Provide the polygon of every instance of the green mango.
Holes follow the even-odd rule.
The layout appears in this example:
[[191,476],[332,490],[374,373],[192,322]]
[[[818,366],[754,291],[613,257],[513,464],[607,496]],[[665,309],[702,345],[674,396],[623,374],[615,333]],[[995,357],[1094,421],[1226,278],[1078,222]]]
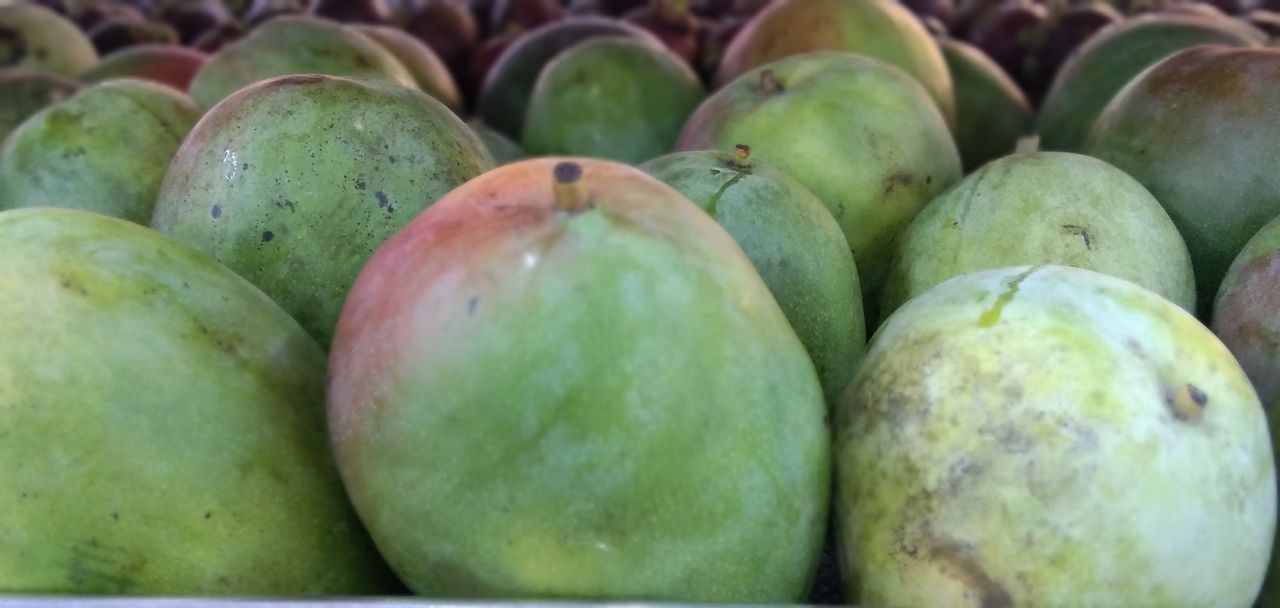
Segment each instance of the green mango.
[[645,30],[620,20],[600,17],[571,17],[550,23],[519,37],[499,56],[485,78],[477,104],[477,112],[484,121],[502,134],[512,138],[521,138],[528,105],[537,80],[544,67],[561,52],[586,40],[599,37],[623,37],[642,41],[656,49],[665,48],[661,41]]
[[615,160],[634,164],[648,160],[670,151],[685,120],[705,97],[705,91],[700,81],[688,64],[672,53],[637,41],[620,38],[605,38],[585,42],[563,52],[542,71],[530,99],[521,142],[530,155],[575,155]]
[[1262,584],[1276,524],[1276,480],[1267,422],[1257,396],[1229,351],[1194,317],[1167,300],[1131,282],[1092,271],[1062,266],[1020,266],[961,275],[925,292],[894,313],[879,330],[836,415],[836,513],[850,604],[877,606],[1249,606]]
[[795,603],[804,598],[813,577],[827,521],[830,448],[821,386],[803,347],[741,248],[713,220],[673,189],[627,165],[588,159],[539,158],[499,167],[456,189],[382,246],[361,273],[343,312],[329,361],[328,409],[335,454],[349,494],[386,559],[416,593],[434,597]]
[[462,94],[448,68],[434,51],[423,42],[403,30],[387,26],[363,25],[352,25],[355,30],[371,39],[391,54],[411,73],[418,88],[447,106],[457,114],[463,110]]
[[1040,144],[1044,149],[1071,151],[1079,150],[1089,130],[1108,103],[1128,83],[1146,69],[1180,50],[1203,44],[1218,44],[1245,47],[1259,46],[1266,41],[1265,35],[1238,21],[1187,14],[1148,14],[1132,18],[1104,29],[1071,54],[1061,67],[1042,103],[1036,121],[1036,130],[1041,136]]
[[124,48],[105,57],[93,67],[78,76],[81,82],[91,84],[117,78],[137,78],[165,84],[181,91],[187,91],[193,79],[206,62],[207,56],[201,52],[174,44],[143,44]]
[[957,121],[955,137],[963,163],[965,172],[969,172],[996,158],[1013,153],[1020,138],[1032,132],[1034,114],[1029,102],[1016,83],[991,59],[980,49],[961,41],[950,39],[940,39],[939,44],[954,83]]
[[0,143],[25,120],[40,111],[70,96],[80,88],[76,82],[53,74],[17,68],[0,69]]
[[727,84],[745,73],[768,63],[788,57],[822,51],[836,51],[854,53],[883,61],[904,71],[919,82],[934,100],[949,125],[955,125],[956,111],[952,79],[937,43],[911,11],[895,0],[775,0],[754,16],[733,39],[725,51],[714,80],[721,85]]
[[733,149],[738,144],[748,145],[754,158],[791,175],[826,204],[844,232],[858,266],[869,327],[874,327],[880,295],[895,239],[922,207],[962,177],[960,157],[942,115],[922,87],[900,70],[878,60],[845,53],[816,53],[778,61],[745,74],[707,99],[685,125],[677,144],[677,150]]
[[96,63],[98,55],[90,41],[73,22],[42,6],[27,2],[0,4],[0,68],[14,67],[47,72],[73,78]]
[[1140,183],[1109,164],[1077,153],[1037,152],[1012,155],[989,163],[931,202],[914,220],[898,242],[885,290],[881,313],[889,314],[908,300],[953,277],[977,271],[1029,264],[1057,264],[1084,268],[1130,280],[1161,295],[1194,315],[1196,292],[1191,261],[1185,242],[1160,204]]
[[448,108],[418,90],[379,80],[361,80],[319,75],[295,75],[266,80],[239,91],[209,112],[178,150],[160,188],[152,223],[159,231],[211,255],[268,293],[324,346],[328,345],[346,294],[362,266],[381,243],[445,193],[492,167],[493,160],[478,138]]
[[389,52],[368,37],[354,30],[325,19],[307,16],[282,16],[270,20],[256,27],[245,37],[224,47],[210,58],[196,76],[190,87],[191,96],[207,110],[237,90],[259,81],[278,76],[296,74],[318,74],[378,79],[417,89],[414,76]]
[[1263,226],[1248,242],[1230,267],[1217,292],[1211,328],[1232,352],[1250,378],[1264,403],[1280,400],[1280,216]]
[[719,151],[683,152],[660,157],[639,167],[680,192],[714,218],[743,249],[792,325],[814,364],[828,403],[835,403],[849,382],[866,344],[865,321],[857,268],[841,228],[820,200],[789,175],[751,159],[749,150],[744,147],[732,153]]
[[157,192],[172,156],[202,114],[190,98],[169,87],[139,80],[120,79],[86,87],[68,99],[42,111],[25,121],[0,147],[0,209],[40,206],[52,206],[82,209],[145,224],[151,215]]
[[493,157],[496,165],[504,165],[525,158],[528,154],[516,143],[486,124],[478,118],[474,118],[466,123],[479,138]]
[[270,596],[384,594],[396,586],[349,505],[328,448],[323,413],[325,354],[304,331],[261,292],[212,260],[149,229],[116,219],[81,211],[49,208],[0,212],[0,460],[0,594]]
[[1114,98],[1097,121],[1082,151],[1111,163],[1141,182],[1164,206],[1184,238],[1193,258],[1201,317],[1207,319],[1216,292],[1234,258],[1265,223],[1280,214],[1280,175],[1271,161],[1280,156],[1280,127],[1272,111],[1280,105],[1280,49],[1239,49],[1217,46],[1200,46],[1177,53],[1143,73]]

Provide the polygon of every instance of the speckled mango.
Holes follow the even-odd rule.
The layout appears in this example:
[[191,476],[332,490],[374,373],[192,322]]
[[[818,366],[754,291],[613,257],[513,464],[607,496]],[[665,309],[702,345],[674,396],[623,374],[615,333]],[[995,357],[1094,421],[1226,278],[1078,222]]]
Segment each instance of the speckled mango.
[[1249,606],[1257,594],[1268,564],[1276,518],[1276,480],[1265,414],[1245,374],[1222,343],[1186,311],[1133,283],[1091,271],[1061,266],[1005,268],[969,274],[947,281],[906,304],[880,328],[836,416],[837,520],[851,603],[878,606]]
[[119,79],[84,88],[70,98],[29,118],[0,145],[0,209],[41,206],[53,206],[82,209],[146,224],[151,216],[156,194],[170,161],[186,135],[202,114],[190,98],[168,86],[134,79]]
[[912,222],[897,244],[880,311],[887,315],[907,301],[949,278],[976,271],[1019,265],[1056,264],[1085,268],[1130,280],[1153,291],[1194,314],[1196,298],[1194,275],[1187,247],[1166,212],[1144,187],[1114,167],[1094,158],[1063,152],[1018,153],[989,163],[931,202]]
[[874,327],[880,295],[892,251],[892,242],[926,204],[962,177],[958,150],[937,107],[931,101],[922,87],[900,70],[878,60],[844,53],[816,53],[775,62],[746,74],[705,100],[683,128],[676,147],[683,151],[714,149],[732,151],[737,144],[748,145],[755,159],[786,172],[815,194],[829,209],[844,232],[858,266],[869,325]]
[[178,150],[160,189],[151,225],[175,239],[208,253],[268,293],[326,347],[347,293],[364,263],[381,243],[449,190],[492,167],[494,161],[475,134],[447,108],[422,92],[391,83],[315,75],[272,78],[241,90],[209,112]]
[[48,72],[73,78],[92,66],[98,59],[97,53],[90,41],[73,22],[50,10],[33,2],[8,2],[0,6],[0,68],[14,67]]
[[1280,401],[1280,216],[1266,225],[1249,241],[1233,263],[1219,289],[1214,307],[1212,329],[1232,352],[1251,379],[1263,402]]
[[669,51],[627,38],[608,37],[585,42],[563,52],[543,69],[532,94],[524,123],[521,144],[532,155],[567,155],[600,158],[636,164],[670,152],[685,121],[706,95],[698,77],[685,61]]
[[382,246],[360,275],[343,312],[329,360],[329,423],[340,471],[357,509],[387,560],[416,593],[432,597],[605,599],[790,603],[803,600],[814,574],[827,517],[830,449],[821,386],[803,347],[750,262],[728,234],[684,196],[642,172],[617,163],[577,158],[580,179],[565,183],[553,177],[563,159],[543,158],[498,167],[452,192]]
[[850,381],[866,343],[865,322],[857,269],[843,232],[820,200],[790,176],[750,158],[750,151],[745,148],[732,152],[710,151],[673,153],[648,162],[639,167],[679,191],[715,219],[743,249],[777,301],[811,357],[821,381],[828,403],[834,403]]
[[417,89],[415,77],[388,51],[366,36],[352,29],[328,20],[307,16],[285,16],[272,19],[256,27],[245,37],[224,47],[210,58],[191,83],[190,92],[195,101],[207,109],[241,88],[271,77],[296,74],[319,74],[384,80]]
[[1280,173],[1272,162],[1280,156],[1280,121],[1275,120],[1275,109],[1280,106],[1280,49],[1199,46],[1175,54],[1142,73],[1112,100],[1092,128],[1082,151],[1113,164],[1143,184],[1166,209],[1188,245],[1195,270],[1201,317],[1208,320],[1215,294],[1233,260],[1247,242],[1264,224],[1280,214]]
[[0,411],[0,594],[219,596],[383,594],[396,591],[395,583],[348,503],[328,449],[323,411],[324,353],[300,327],[262,293],[214,261],[147,228],[84,211],[45,208],[0,212]]
[[0,70],[0,143],[27,118],[46,108],[67,98],[80,88],[76,82],[53,74],[25,69],[10,68]]

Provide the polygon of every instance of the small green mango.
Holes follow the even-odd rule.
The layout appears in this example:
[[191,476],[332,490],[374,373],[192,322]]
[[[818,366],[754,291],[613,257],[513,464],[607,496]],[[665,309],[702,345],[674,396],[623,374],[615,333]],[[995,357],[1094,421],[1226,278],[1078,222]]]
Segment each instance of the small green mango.
[[53,74],[17,68],[0,69],[0,143],[27,118],[75,93],[81,87],[76,82]]

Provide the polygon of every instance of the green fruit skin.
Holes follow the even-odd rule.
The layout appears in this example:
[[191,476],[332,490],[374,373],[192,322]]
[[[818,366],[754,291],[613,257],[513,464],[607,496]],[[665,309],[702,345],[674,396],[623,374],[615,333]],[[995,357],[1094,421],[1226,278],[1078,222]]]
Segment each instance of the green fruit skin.
[[[1265,581],[1257,599],[1253,605],[1259,608],[1272,608],[1280,604],[1280,542],[1273,541],[1272,552]],[[1280,464],[1280,443],[1276,442],[1275,438],[1280,437],[1280,399],[1271,402],[1270,406],[1266,409],[1270,435],[1273,439],[1273,452],[1276,462]]]
[[[1249,606],[1262,584],[1275,527],[1276,483],[1267,423],[1256,395],[1228,350],[1190,314],[1131,282],[1086,270],[1060,266],[1024,267],[970,273],[944,283],[904,305],[879,330],[836,416],[837,517],[851,603],[882,606]],[[1203,407],[1194,403],[1188,384],[1205,398]]]
[[978,48],[958,40],[942,39],[939,44],[954,83],[957,121],[955,136],[966,174],[991,160],[1013,152],[1019,139],[1033,131],[1033,111],[1025,96],[1004,70]]
[[1234,261],[1220,287],[1215,301],[1212,325],[1213,330],[1232,352],[1252,381],[1262,401],[1268,403],[1280,400],[1280,217],[1266,225],[1249,241]]
[[483,143],[494,159],[496,165],[505,165],[526,158],[527,154],[519,145],[483,122],[476,117],[466,123]]
[[455,81],[448,68],[432,49],[418,39],[402,30],[388,26],[354,25],[354,29],[374,41],[391,54],[411,73],[418,88],[447,106],[456,113],[460,113],[463,108],[462,96]]
[[665,48],[662,42],[647,31],[620,20],[597,17],[573,17],[553,22],[522,36],[503,51],[486,76],[477,103],[477,112],[485,122],[504,135],[518,140],[522,135],[524,122],[536,83],[544,67],[563,51],[586,40],[599,37],[623,37],[642,41],[657,49]]
[[314,75],[273,78],[239,91],[209,112],[177,151],[159,192],[151,225],[171,237],[207,253],[265,291],[327,347],[346,294],[362,266],[381,243],[445,193],[494,165],[479,139],[446,107],[419,91],[390,83]]
[[655,159],[639,167],[681,193],[713,217],[741,246],[790,322],[814,363],[828,403],[833,404],[849,383],[866,344],[865,320],[856,265],[840,226],[817,198],[787,174],[750,160],[739,160],[734,154],[716,151],[675,153]]
[[1028,264],[1057,264],[1089,269],[1129,280],[1157,293],[1191,313],[1195,314],[1196,291],[1190,255],[1179,233],[1160,203],[1136,181],[1103,161],[1073,153],[1039,152],[1017,154],[993,161],[930,203],[915,219],[899,241],[885,290],[881,313],[890,313],[907,301],[950,278],[975,271]]
[[225,47],[210,58],[192,83],[190,89],[192,97],[207,110],[237,90],[259,81],[278,76],[296,74],[319,74],[383,80],[416,89],[415,78],[393,55],[368,37],[354,30],[327,20],[303,16],[287,16],[272,19],[255,28],[244,38]]
[[580,158],[592,206],[577,213],[554,209],[552,171],[561,158],[544,158],[503,166],[457,189],[383,246],[365,268],[346,305],[329,362],[329,420],[340,469],[351,497],[383,554],[415,592],[433,597],[610,599],[792,603],[804,598],[816,567],[827,517],[830,447],[820,384],[799,340],[740,248],[715,222],[676,192],[633,168]]
[[121,79],[86,87],[72,97],[29,118],[0,146],[0,209],[42,206],[53,206],[82,209],[145,224],[151,215],[157,192],[170,161],[182,141],[202,114],[188,97],[169,87],[139,80]]
[[1167,58],[1138,77],[1110,103],[1094,127],[1082,151],[1113,164],[1142,183],[1168,211],[1190,250],[1195,271],[1202,318],[1209,318],[1209,308],[1230,264],[1245,244],[1265,223],[1280,214],[1280,177],[1271,160],[1280,156],[1280,123],[1274,120],[1274,109],[1280,106],[1280,49],[1235,49],[1208,46],[1189,49]]
[[697,76],[687,64],[669,51],[627,39],[603,38],[582,43],[562,53],[543,70],[533,91],[523,129],[522,144],[531,155],[570,155],[609,159],[633,164],[645,161],[670,151],[685,121],[705,97],[705,91]]
[[98,59],[97,52],[88,39],[75,24],[47,8],[30,3],[19,2],[15,4],[0,5],[0,68],[16,67],[48,72],[72,78],[94,65]]
[[324,352],[289,317],[257,289],[213,261],[144,227],[87,212],[46,208],[0,212],[0,334],[0,467],[0,593],[170,595],[325,595],[386,593],[393,582],[348,503],[326,443],[323,413]]
[[1042,104],[1036,120],[1036,130],[1041,136],[1041,148],[1049,150],[1075,151],[1079,149],[1093,124],[1111,99],[1128,83],[1144,70],[1180,50],[1203,44],[1214,44],[1248,47],[1261,46],[1266,36],[1236,21],[1181,14],[1150,14],[1139,16],[1111,26],[1100,32],[1072,54],[1060,69]]
[[937,105],[949,125],[956,125],[956,110],[952,79],[938,45],[911,11],[894,0],[778,0],[771,3],[747,23],[726,49],[714,81],[723,85],[758,67],[787,57],[821,51],[842,51],[867,56],[894,65],[920,82]]
[[204,53],[172,44],[144,44],[126,48],[109,55],[93,67],[80,75],[79,81],[90,84],[118,78],[137,78],[165,84],[182,91],[187,91],[194,77],[205,64],[207,57]]
[[[688,120],[676,145],[677,150],[733,149],[736,144],[749,145],[754,159],[790,174],[823,202],[841,226],[857,263],[869,322],[874,320],[894,240],[923,206],[962,177],[960,157],[942,116],[920,85],[899,70],[877,60],[843,53],[818,53],[779,61],[748,73],[708,98]],[[772,72],[783,89],[779,94],[761,94],[761,74],[766,69]]]
[[0,69],[0,143],[27,118],[46,108],[67,98],[80,88],[76,82],[50,73],[14,68]]

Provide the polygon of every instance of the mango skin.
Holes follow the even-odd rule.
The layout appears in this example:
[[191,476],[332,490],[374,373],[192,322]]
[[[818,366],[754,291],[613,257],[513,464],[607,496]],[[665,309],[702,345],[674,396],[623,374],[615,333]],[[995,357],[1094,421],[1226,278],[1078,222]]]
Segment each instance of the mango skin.
[[184,94],[164,85],[133,79],[121,79],[86,87],[70,98],[29,118],[0,146],[0,209],[41,206],[54,206],[87,210],[144,224],[150,219],[157,191],[174,154],[202,113]]
[[67,98],[81,87],[74,81],[49,73],[16,68],[0,69],[0,143],[27,118],[46,108]]
[[373,251],[426,207],[458,185],[492,167],[494,162],[477,137],[447,108],[422,92],[390,83],[314,75],[272,78],[241,90],[208,112],[176,153],[158,194],[152,226],[175,239],[205,252],[264,290],[326,347],[349,288]]
[[865,321],[857,268],[842,231],[822,202],[790,176],[761,163],[739,159],[732,153],[715,151],[673,153],[653,160],[638,167],[686,196],[717,221],[743,249],[790,322],[814,363],[828,403],[834,404],[850,380],[866,345]]
[[1232,352],[1253,383],[1262,401],[1267,403],[1280,400],[1280,216],[1267,224],[1249,241],[1234,261],[1220,287],[1215,302],[1212,329]]
[[570,155],[609,159],[633,164],[643,162],[670,151],[685,121],[705,97],[705,91],[698,77],[687,63],[671,52],[628,39],[604,38],[585,42],[563,52],[542,70],[530,100],[521,142],[530,155]]
[[494,159],[496,165],[504,165],[527,157],[526,152],[519,145],[477,118],[473,118],[466,123],[483,143]]
[[1013,152],[1020,138],[1032,132],[1033,110],[1018,85],[989,57],[979,49],[962,41],[941,38],[939,44],[954,84],[957,121],[955,137],[966,174],[993,159]]
[[1195,270],[1201,318],[1209,319],[1210,306],[1230,264],[1252,236],[1268,221],[1280,214],[1280,175],[1270,161],[1280,156],[1280,123],[1275,122],[1273,109],[1280,106],[1280,49],[1238,49],[1216,46],[1200,46],[1177,53],[1148,69],[1113,99],[1094,126],[1082,152],[1111,163],[1142,183],[1162,203],[1187,243]]
[[328,20],[306,16],[285,16],[272,19],[255,28],[245,37],[224,47],[210,58],[191,84],[190,94],[206,110],[242,87],[273,77],[295,74],[318,74],[383,80],[416,89],[415,78],[393,55],[377,43],[356,31]]
[[726,85],[745,73],[765,64],[796,55],[825,51],[854,53],[883,61],[903,70],[922,85],[936,104],[949,125],[956,124],[956,110],[952,79],[938,45],[917,18],[905,7],[895,0],[776,0],[755,15],[733,39],[725,51],[715,76],[715,83]]
[[51,10],[33,3],[19,2],[0,5],[0,68],[20,68],[49,72],[59,75],[73,78],[96,63],[98,56],[92,44],[75,24]]
[[880,310],[888,314],[910,299],[953,277],[975,271],[1029,264],[1057,264],[1084,268],[1130,280],[1153,291],[1194,314],[1196,298],[1194,274],[1186,245],[1161,204],[1135,180],[1102,161],[1073,153],[1041,152],[1016,154],[989,163],[931,202],[915,219],[899,241]]
[[1181,50],[1203,44],[1214,44],[1256,48],[1266,42],[1265,35],[1238,21],[1198,15],[1157,13],[1136,16],[1102,30],[1069,56],[1056,75],[1036,118],[1036,130],[1041,136],[1040,145],[1045,150],[1079,151],[1096,119],[1120,90],[1147,68]]
[[[1270,554],[1276,515],[1275,473],[1265,414],[1249,382],[1226,348],[1192,316],[1162,298],[1127,281],[1081,269],[1051,266],[998,269],[956,277],[906,304],[881,327],[836,417],[837,515],[852,604],[892,606],[1248,606],[1259,591]],[[1196,406],[1188,383],[1206,399]]]
[[[941,115],[922,87],[903,72],[877,60],[844,53],[818,53],[778,61],[748,73],[708,98],[687,121],[675,148],[681,151],[713,149],[731,151],[737,143],[750,146],[753,158],[788,173],[823,201],[844,231],[858,266],[869,327],[873,328],[894,240],[922,207],[962,177],[960,156]],[[762,94],[761,73],[769,69],[783,88],[779,93]]]
[[819,554],[827,516],[830,448],[821,388],[803,347],[751,264],[729,235],[683,196],[638,170],[615,163],[579,158],[592,206],[578,214],[553,209],[552,168],[564,158],[541,158],[499,167],[455,190],[385,244],[364,269],[345,307],[329,361],[329,421],[337,460],[349,493],[383,554],[414,592],[432,597],[630,599],[796,603],[806,596]]
[[485,122],[501,133],[514,139],[521,138],[529,103],[538,78],[546,65],[562,52],[586,40],[601,37],[623,37],[643,41],[656,49],[665,48],[662,42],[646,30],[617,19],[598,17],[572,17],[547,24],[518,38],[498,58],[486,76],[477,103],[476,111]]
[[173,44],[144,44],[129,47],[113,53],[104,58],[93,67],[80,75],[79,81],[90,84],[117,78],[136,78],[168,85],[180,91],[187,91],[194,77],[205,64],[207,57],[204,53]]
[[463,109],[462,95],[449,69],[433,50],[415,37],[400,29],[388,26],[352,25],[354,29],[372,40],[394,56],[411,73],[418,88],[439,101],[460,115]]
[[98,595],[327,595],[387,593],[395,585],[348,504],[327,446],[323,414],[324,353],[291,318],[251,285],[211,260],[144,227],[87,212],[45,208],[0,212],[0,333],[0,468],[0,593]]

